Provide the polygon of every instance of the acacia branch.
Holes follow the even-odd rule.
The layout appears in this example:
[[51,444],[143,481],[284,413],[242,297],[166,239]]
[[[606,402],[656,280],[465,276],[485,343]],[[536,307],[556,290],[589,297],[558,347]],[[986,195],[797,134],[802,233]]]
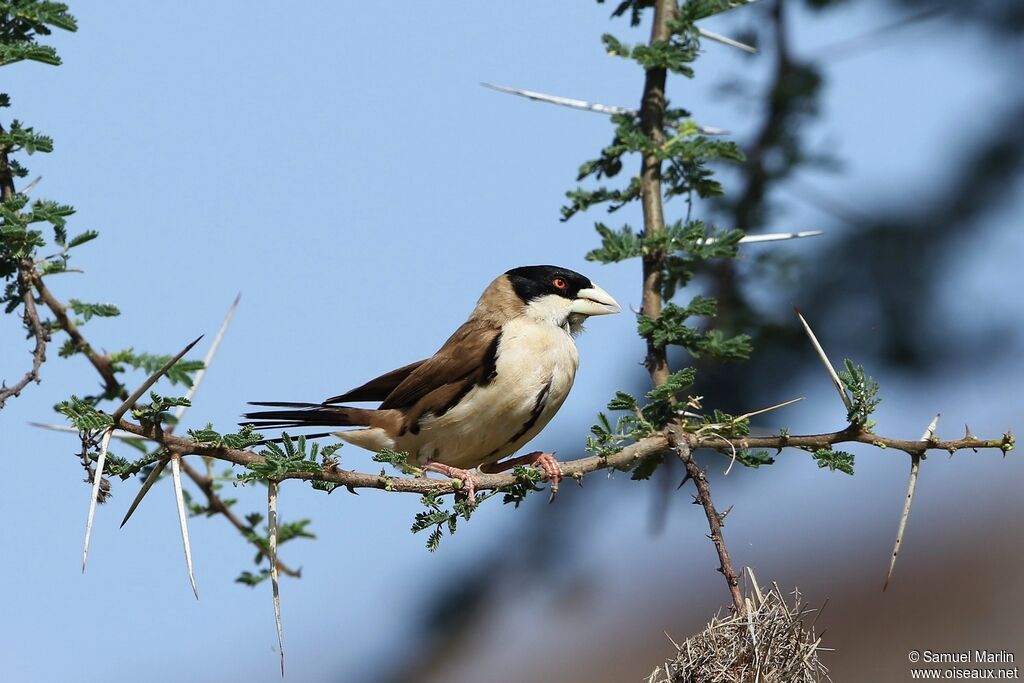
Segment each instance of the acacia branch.
[[35,340],[35,346],[32,353],[33,359],[32,366],[19,381],[10,387],[0,385],[0,409],[2,409],[7,399],[18,396],[23,389],[30,383],[39,381],[39,373],[41,366],[46,360],[46,345],[50,337],[40,320],[33,293],[31,272],[33,267],[31,261],[25,260],[18,265],[18,284],[24,307],[23,320]]
[[[702,448],[721,451],[731,448],[763,448],[780,450],[791,447],[807,450],[815,450],[846,442],[859,442],[885,449],[920,453],[930,450],[953,452],[968,449],[996,449],[1004,452],[1012,449],[1014,439],[1009,433],[998,439],[983,439],[968,437],[956,440],[908,440],[885,437],[854,427],[831,433],[804,435],[782,435],[755,437],[731,437],[682,431],[678,438],[692,451]],[[326,482],[352,489],[368,488],[393,492],[423,494],[451,494],[460,490],[461,484],[458,480],[374,474],[341,469],[336,466],[325,466],[318,472],[294,471],[275,476],[279,480],[294,479]],[[667,433],[660,432],[639,440],[612,454],[591,456],[561,462],[564,475],[579,480],[592,473],[609,469],[630,470],[645,459],[664,454],[672,448]],[[185,455],[195,454],[246,467],[267,465],[266,457],[250,450],[234,449],[166,434],[156,425],[146,423],[138,424],[122,420],[117,426],[125,431],[159,443],[170,451]],[[477,490],[499,490],[522,482],[513,474],[481,474],[474,477],[478,483]],[[678,424],[666,429],[681,429]]]
[[41,276],[34,274],[33,281],[42,301],[55,317],[59,327],[67,333],[73,344],[75,351],[83,353],[101,376],[105,386],[105,392],[108,397],[124,399],[128,397],[128,391],[117,379],[114,372],[112,361],[108,355],[96,352],[87,341],[74,322],[68,316],[66,306],[57,299],[46,286]]
[[734,567],[722,533],[725,515],[717,511],[712,499],[706,475],[694,458],[688,440],[674,428],[667,431],[669,441],[685,468],[687,477],[693,481],[698,492],[696,498],[703,507],[709,524],[710,536],[721,561],[719,570],[726,579],[735,612],[739,614],[745,614],[746,604],[739,588],[739,576]]
[[[112,363],[109,356],[95,351],[68,315],[66,306],[55,297],[38,274],[32,273],[31,281],[43,302],[55,317],[60,328],[66,332],[73,342],[75,349],[84,353],[104,381],[107,396],[125,399],[128,395],[127,389],[117,378],[113,371]],[[207,498],[207,509],[223,516],[244,536],[249,527],[235,515],[214,490],[212,479],[196,471],[183,460],[180,467],[192,480]],[[282,573],[297,578],[301,578],[301,569],[293,569],[277,559],[277,567]],[[218,341],[223,332],[223,327],[218,336]],[[31,309],[35,311],[34,300]],[[239,302],[237,297],[234,306]]]
[[[647,68],[640,113],[640,127],[649,142],[648,148],[643,152],[640,184],[645,239],[650,240],[666,230],[662,194],[662,161],[656,150],[663,146],[665,139],[663,128],[666,105],[665,91],[667,78],[667,68]],[[708,484],[700,469],[690,456],[691,444],[677,440],[674,445],[697,487],[697,496],[708,515],[711,532],[737,613],[744,614],[745,606],[737,588],[738,579],[734,572],[721,530],[721,519],[717,516]],[[642,313],[651,318],[659,318],[663,307],[662,288],[667,256],[663,249],[654,249],[642,256],[643,279],[642,302]],[[650,46],[669,41],[672,35],[670,24],[678,12],[677,0],[655,0]],[[645,364],[655,387],[665,384],[670,374],[666,346],[656,344],[653,337],[648,337]]]
[[[656,151],[664,144],[664,118],[666,106],[665,93],[667,70],[662,67],[646,69],[640,113],[640,127],[650,142],[649,148],[643,152],[640,185],[645,237],[649,239],[665,231],[662,196],[662,176],[661,159]],[[660,316],[663,304],[661,293],[666,254],[660,248],[644,255],[642,260],[643,268],[642,311],[645,316],[655,318]],[[650,44],[668,41],[671,36],[669,24],[678,11],[676,0],[656,0]],[[666,350],[648,339],[645,365],[655,386],[664,384],[669,374]]]

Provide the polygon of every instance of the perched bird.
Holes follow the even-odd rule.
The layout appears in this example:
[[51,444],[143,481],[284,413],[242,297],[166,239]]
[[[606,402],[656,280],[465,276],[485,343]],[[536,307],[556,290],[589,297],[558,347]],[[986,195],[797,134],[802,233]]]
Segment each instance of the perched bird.
[[[513,268],[494,280],[484,291],[469,317],[432,357],[398,368],[349,391],[319,403],[257,402],[250,404],[281,409],[245,413],[246,422],[265,429],[325,426],[351,426],[363,428],[333,433],[344,441],[376,452],[386,448],[409,454],[409,464],[459,479],[471,503],[475,500],[476,481],[468,470],[499,472],[521,464],[535,464],[541,468],[555,493],[563,472],[551,453],[535,452],[499,463],[529,442],[546,426],[564,402],[572,386],[579,360],[573,339],[588,316],[617,313],[622,309],[613,297],[579,273],[558,266],[542,265]],[[375,410],[338,404],[380,402]]]

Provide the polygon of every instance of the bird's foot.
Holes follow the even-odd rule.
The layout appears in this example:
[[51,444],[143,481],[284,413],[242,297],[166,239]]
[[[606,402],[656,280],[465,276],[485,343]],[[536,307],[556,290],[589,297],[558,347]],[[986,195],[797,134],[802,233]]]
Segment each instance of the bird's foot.
[[469,505],[476,506],[476,498],[475,493],[478,485],[477,481],[469,471],[436,462],[427,462],[423,468],[426,471],[431,471],[436,472],[451,478],[460,480],[462,484],[460,491],[466,498]]
[[497,472],[506,471],[520,465],[531,465],[540,469],[544,475],[544,479],[550,482],[550,495],[549,502],[553,501],[559,489],[560,482],[564,475],[561,465],[552,453],[537,451],[488,466],[488,472]]

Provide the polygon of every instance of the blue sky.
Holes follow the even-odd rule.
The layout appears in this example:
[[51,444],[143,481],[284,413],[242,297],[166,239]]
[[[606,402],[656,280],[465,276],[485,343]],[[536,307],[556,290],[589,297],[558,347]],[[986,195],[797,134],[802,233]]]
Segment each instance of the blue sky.
[[[637,102],[642,79],[634,64],[605,56],[599,38],[605,32],[641,39],[622,22],[608,21],[609,7],[590,3],[381,3],[277,3],[92,3],[73,6],[81,31],[53,38],[66,64],[56,69],[26,63],[3,69],[15,116],[56,138],[55,153],[27,160],[32,173],[44,176],[35,194],[77,206],[71,231],[98,228],[101,239],[77,251],[74,263],[87,273],[52,278],[56,296],[117,303],[123,316],[89,323],[86,336],[100,348],[173,352],[201,332],[211,336],[237,292],[243,297],[235,322],[186,419],[190,425],[232,425],[248,400],[310,400],[337,393],[381,372],[430,354],[463,319],[489,280],[511,266],[552,262],[585,272],[626,306],[639,304],[639,263],[601,267],[583,261],[598,213],[561,224],[558,210],[579,166],[611,138],[607,119],[501,95],[478,86],[481,80],[621,105]],[[28,429],[28,420],[52,420],[52,404],[96,387],[96,375],[83,359],[59,360],[54,347],[39,387],[32,387],[0,413],[6,447],[0,461],[17,478],[0,501],[8,527],[3,582],[8,592],[0,639],[7,680],[135,681],[143,670],[148,680],[278,680],[269,585],[252,590],[231,582],[250,563],[251,549],[221,520],[191,520],[200,601],[195,603],[186,579],[169,481],[158,485],[124,531],[117,526],[138,485],[118,482],[112,502],[99,510],[88,572],[82,577],[79,562],[88,496],[71,437]],[[312,516],[319,540],[285,545],[283,558],[304,568],[304,579],[283,583],[285,634],[291,680],[333,680],[371,667],[404,632],[405,606],[518,522],[513,510],[488,505],[435,555],[407,530],[418,504],[413,496],[322,494],[288,483],[279,504],[285,520]],[[811,135],[845,161],[840,173],[813,175],[814,183],[854,206],[897,204],[940,183],[949,154],[985,125],[977,103],[995,103],[1006,84],[988,64],[981,37],[928,22],[906,31],[904,41],[829,65],[824,114]],[[581,444],[593,416],[615,389],[642,376],[640,345],[629,314],[593,320],[579,343],[582,363],[574,393],[540,441]],[[715,89],[728,73],[759,77],[767,65],[709,43],[696,81],[673,80],[670,96],[703,123],[745,134],[753,117]],[[990,243],[965,245],[966,262],[998,264],[989,270],[958,265],[949,272],[949,310],[969,324],[988,315],[963,293],[1019,290],[1020,234],[994,233]],[[962,391],[930,390],[978,432],[1004,429],[1020,411],[980,409],[1015,388],[1006,367],[963,378]],[[887,21],[875,5],[857,5],[826,17],[799,16],[794,42],[809,52]],[[890,493],[875,539],[884,558],[906,466],[878,461],[862,475]],[[897,386],[881,413],[895,430],[920,431],[937,408]],[[808,379],[808,400],[788,422],[794,430],[842,420],[822,376]],[[776,228],[849,230],[816,210],[790,201]],[[816,476],[817,497],[851,496],[849,486],[805,463],[786,467],[790,487]],[[982,474],[989,483],[1020,477],[1020,466],[1009,460]],[[626,531],[643,526],[644,510],[623,509],[615,521]],[[15,378],[28,355],[5,352],[1,376]],[[367,454],[347,446],[343,466],[374,470]],[[242,511],[263,506],[262,490],[238,490]],[[20,332],[10,323],[0,331],[3,349],[21,349]],[[743,20],[740,11],[707,22],[722,33]],[[775,248],[813,259],[815,244],[789,243]],[[699,518],[674,521],[699,540]],[[954,39],[961,48],[953,55],[936,48]],[[955,485],[937,476],[935,492]]]

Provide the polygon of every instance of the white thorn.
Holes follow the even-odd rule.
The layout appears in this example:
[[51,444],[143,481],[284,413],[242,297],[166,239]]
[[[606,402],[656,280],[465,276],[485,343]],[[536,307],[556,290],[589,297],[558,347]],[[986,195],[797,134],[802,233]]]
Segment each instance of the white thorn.
[[125,515],[120,526],[123,528],[148,492],[159,478],[168,463],[168,459],[164,459],[157,462],[140,489]]
[[754,47],[733,39],[711,31],[702,28],[698,28],[699,34],[707,39],[732,47],[736,48],[751,54],[758,54],[758,49]]
[[[197,372],[191,386],[186,394],[185,398],[189,401],[191,401],[200,383],[204,377],[210,365],[227,330],[240,301],[241,292],[236,297],[232,305],[226,315],[203,361],[203,366]],[[180,421],[185,411],[188,406],[183,405],[177,407],[174,413],[175,425]]]
[[[59,432],[79,434],[80,430],[74,427],[67,425],[52,424],[33,422],[27,422],[28,425],[38,428]],[[112,439],[144,441],[151,440],[146,437],[141,436],[119,429],[114,429],[112,435]]]
[[798,239],[822,235],[824,231],[818,230],[812,230],[808,231],[789,232],[746,235],[740,240],[740,244],[747,244]]
[[[768,242],[791,240],[817,236],[823,234],[823,231],[817,230],[806,231],[771,233],[746,235],[739,240],[739,244],[750,244]],[[699,239],[698,244],[702,246],[716,243],[719,238],[711,237]]]
[[826,368],[833,383],[844,405],[848,411],[852,410],[852,402],[845,389],[838,375],[806,320],[799,310],[793,307],[807,335],[819,357]]
[[111,436],[112,429],[106,429],[101,440],[99,456],[98,457],[91,491],[91,495],[87,518],[87,524],[84,542],[82,558],[82,570],[84,574],[86,568],[91,534],[97,504],[104,465]]
[[[608,115],[622,114],[639,115],[639,109],[589,102],[582,100],[553,95],[517,88],[492,84],[483,82],[481,86],[500,92],[525,97],[532,100],[563,106],[575,109]],[[697,130],[702,134],[712,136],[729,134],[729,130],[713,127],[708,127],[697,125]]]
[[186,564],[192,589],[197,600],[199,599],[193,568],[192,557],[187,522],[187,516],[181,481],[180,464],[181,455],[173,453],[171,457],[172,478],[183,545]]
[[905,502],[898,527],[897,535],[891,557],[889,567],[885,581],[883,585],[883,591],[885,591],[891,580],[893,574],[896,561],[902,542],[916,487],[920,466],[920,456],[912,455],[911,470]]
[[42,181],[43,177],[42,176],[38,176],[19,191],[20,194],[27,195]]
[[939,421],[941,417],[941,413],[938,413],[932,420],[929,424],[921,438],[922,441],[927,441],[934,437]]
[[126,399],[122,405],[112,414],[113,425],[117,425],[121,418],[149,388],[179,360],[202,339],[202,335],[189,344],[180,352],[168,361],[144,381],[142,385]]
[[268,480],[268,543],[270,570],[276,626],[279,644],[281,675],[285,676],[285,656],[281,615],[279,588],[279,574],[277,564],[277,546],[278,534],[277,511],[277,481]]
[[496,91],[528,98],[532,100],[550,103],[571,108],[609,115],[620,114],[638,114],[638,109],[589,102],[577,99],[558,96],[517,88],[486,83],[480,83],[485,87]]

